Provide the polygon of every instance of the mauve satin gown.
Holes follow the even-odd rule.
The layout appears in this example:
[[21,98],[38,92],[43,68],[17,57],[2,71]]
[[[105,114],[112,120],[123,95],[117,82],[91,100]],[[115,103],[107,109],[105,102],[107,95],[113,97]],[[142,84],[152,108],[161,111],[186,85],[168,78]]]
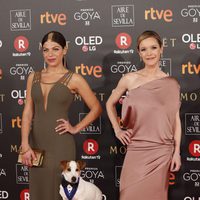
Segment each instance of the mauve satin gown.
[[174,149],[174,133],[176,114],[180,107],[180,87],[175,78],[168,76],[159,79],[153,80],[129,91],[123,102],[122,109],[122,117],[123,125],[132,133],[131,142],[127,147],[127,153],[123,165],[120,180],[120,200],[168,200],[168,185],[169,169]]

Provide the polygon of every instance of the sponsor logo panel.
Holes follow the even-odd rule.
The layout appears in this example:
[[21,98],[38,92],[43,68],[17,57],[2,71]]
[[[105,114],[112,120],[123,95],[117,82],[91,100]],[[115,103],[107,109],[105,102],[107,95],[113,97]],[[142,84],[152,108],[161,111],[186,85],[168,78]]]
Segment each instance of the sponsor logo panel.
[[27,64],[16,64],[16,65],[11,67],[10,70],[10,74],[13,76],[19,76],[20,80],[26,80],[26,77],[31,73],[34,71],[32,66],[30,66]]
[[134,5],[114,5],[111,7],[112,17],[112,27],[128,27],[135,26],[134,8]]
[[188,45],[188,47],[192,50],[200,49],[200,33],[194,34],[196,33],[186,33],[182,35],[182,41],[183,43]]
[[31,10],[29,9],[22,9],[18,10],[10,10],[10,27],[11,31],[22,31],[31,30]]
[[101,20],[101,16],[99,11],[98,11],[93,8],[81,8],[80,10],[75,12],[74,15],[74,20],[77,22],[84,22],[82,23],[86,26],[90,26],[93,23],[97,21],[100,21]]
[[189,21],[193,23],[197,23],[199,22],[200,14],[200,5],[188,5],[188,6],[182,9],[181,10],[181,16],[182,16],[184,20],[188,18],[192,20]]
[[156,9],[152,7],[150,9],[146,10],[145,11],[145,20],[151,20],[156,21],[161,20],[167,23],[169,23],[173,21],[173,13],[171,9],[167,9],[163,10],[162,8],[162,10]]
[[66,14],[62,13],[51,13],[50,11],[46,11],[46,12],[41,14],[40,17],[40,22],[42,25],[45,24],[57,24],[61,26],[63,26],[67,24],[67,18]]
[[[94,135],[99,134],[101,134],[101,117],[100,117],[97,119],[92,123],[85,128],[80,131],[81,134],[94,134],[92,135],[96,134]],[[86,113],[79,113],[79,122],[88,114]]]
[[185,134],[188,135],[200,135],[200,113],[185,113]]
[[16,183],[19,184],[29,184],[29,170],[27,166],[19,164],[16,164]]

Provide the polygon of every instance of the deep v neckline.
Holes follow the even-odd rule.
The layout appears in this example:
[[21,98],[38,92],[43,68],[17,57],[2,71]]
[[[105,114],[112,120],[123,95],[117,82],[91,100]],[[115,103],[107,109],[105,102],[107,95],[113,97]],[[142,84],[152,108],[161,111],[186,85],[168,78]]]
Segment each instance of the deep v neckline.
[[[57,84],[61,82],[61,80],[70,72],[68,71],[56,81],[51,83],[46,83],[41,81],[41,73],[43,72],[40,72],[39,82],[39,86],[41,94],[43,101],[42,105],[43,104],[42,108],[43,106],[43,110],[46,114],[48,110],[48,106],[49,96],[52,91]],[[45,96],[43,91],[42,88],[41,84],[53,85],[49,90],[46,97],[46,103],[45,100]]]

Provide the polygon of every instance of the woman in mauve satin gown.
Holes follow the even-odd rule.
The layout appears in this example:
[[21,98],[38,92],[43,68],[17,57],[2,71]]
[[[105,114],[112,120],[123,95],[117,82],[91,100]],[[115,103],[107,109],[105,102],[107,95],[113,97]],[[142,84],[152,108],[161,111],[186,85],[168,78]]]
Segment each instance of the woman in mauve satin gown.
[[[181,126],[179,114],[180,104],[180,87],[176,79],[166,74],[160,70],[160,61],[163,51],[163,45],[160,37],[155,31],[145,31],[137,38],[137,47],[140,58],[144,63],[144,68],[135,72],[128,73],[121,78],[117,86],[113,91],[106,104],[108,115],[113,127],[116,137],[120,140],[123,145],[127,145],[127,150],[122,169],[120,180],[120,200],[168,200],[168,193],[169,171],[174,172],[179,170],[181,165],[180,151],[181,133]],[[117,115],[115,106],[118,101],[126,91],[126,96],[123,100],[122,107],[122,116],[123,128],[118,124]]]
[[[43,57],[47,67],[39,71],[30,74],[27,81],[27,91],[26,102],[23,113],[22,119],[21,142],[21,154],[23,154],[23,164],[30,167],[29,173],[30,177],[29,179],[30,197],[31,200],[61,200],[62,198],[59,193],[59,186],[61,182],[61,178],[60,161],[65,160],[76,160],[76,148],[74,135],[94,121],[100,114],[102,109],[99,102],[85,80],[81,75],[74,73],[66,67],[64,60],[67,53],[67,48],[66,41],[63,35],[56,31],[51,31],[44,36],[41,42]],[[71,107],[75,94],[79,94],[83,99],[89,109],[88,114],[80,122],[72,126],[68,118],[69,108]],[[41,167],[32,167],[32,161],[37,158],[32,148],[40,149],[45,151],[43,163]],[[32,120],[33,122],[33,130],[31,133],[30,131]]]

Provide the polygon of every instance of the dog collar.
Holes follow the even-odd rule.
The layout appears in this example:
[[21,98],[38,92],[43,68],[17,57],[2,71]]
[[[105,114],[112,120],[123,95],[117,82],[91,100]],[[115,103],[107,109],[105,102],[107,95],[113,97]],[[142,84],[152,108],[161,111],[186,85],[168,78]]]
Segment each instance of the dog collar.
[[79,183],[79,178],[77,182],[78,183],[71,183],[65,180],[64,176],[63,176],[61,184],[64,190],[65,194],[69,200],[72,200],[77,190]]

